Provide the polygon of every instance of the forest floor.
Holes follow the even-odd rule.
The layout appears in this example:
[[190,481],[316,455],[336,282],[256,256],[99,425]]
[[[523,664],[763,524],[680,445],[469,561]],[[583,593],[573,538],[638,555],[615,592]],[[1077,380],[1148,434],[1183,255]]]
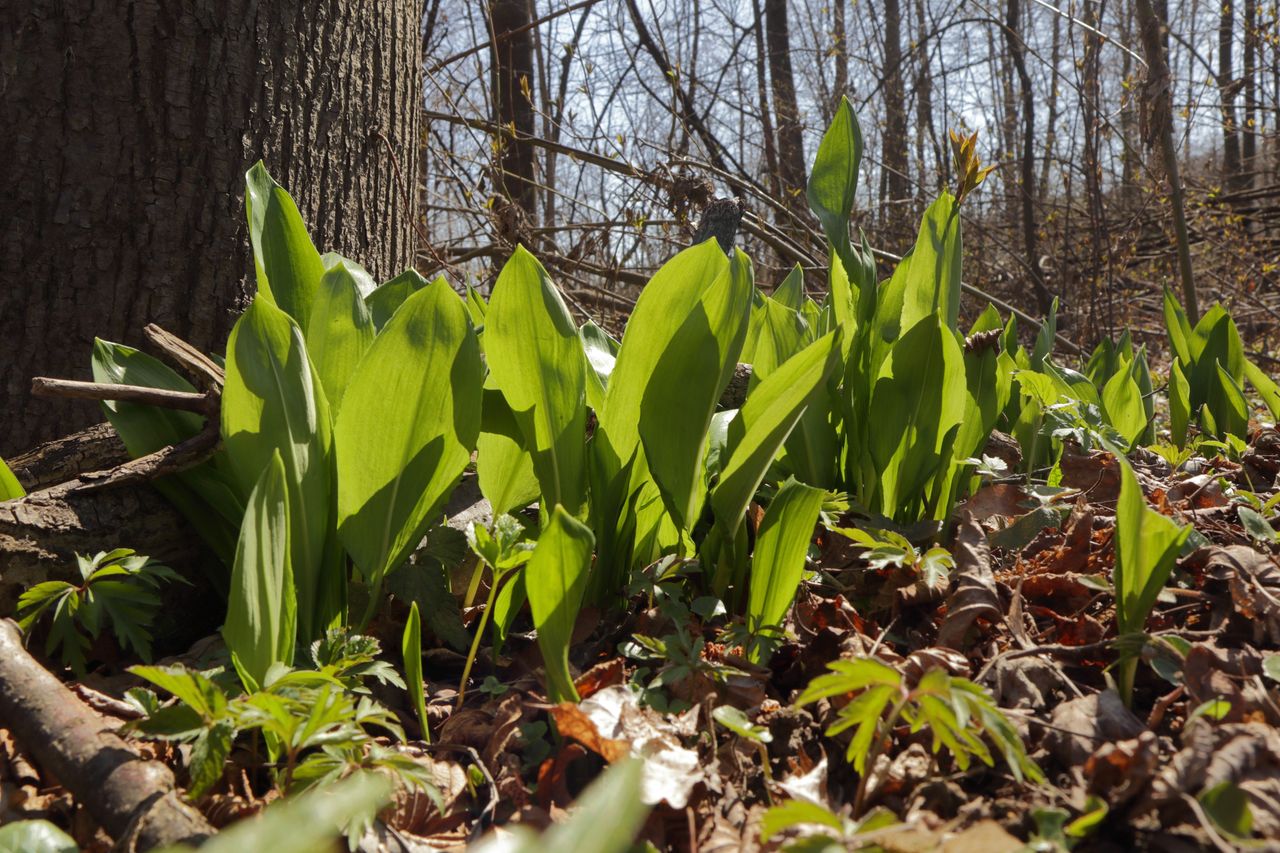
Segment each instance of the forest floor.
[[[551,705],[543,694],[537,645],[519,622],[496,660],[483,650],[465,702],[454,711],[464,656],[440,644],[424,653],[433,746],[411,743],[405,749],[429,769],[443,795],[443,810],[421,796],[403,796],[384,818],[406,849],[458,849],[496,825],[546,826],[560,819],[606,763],[634,751],[646,756],[644,800],[653,805],[640,836],[661,850],[747,850],[784,848],[825,850],[818,829],[839,849],[873,845],[886,851],[1063,849],[1126,850],[1279,849],[1280,829],[1280,568],[1275,531],[1241,522],[1239,491],[1268,497],[1280,472],[1280,432],[1257,432],[1240,460],[1193,458],[1176,468],[1141,450],[1131,458],[1149,505],[1195,530],[1150,618],[1131,709],[1108,687],[1117,631],[1111,581],[1120,468],[1109,453],[1066,453],[1060,491],[1048,496],[1012,479],[987,484],[958,508],[951,547],[956,564],[948,584],[933,586],[913,567],[875,567],[865,547],[820,527],[807,574],[782,643],[765,666],[752,665],[724,641],[723,618],[663,599],[660,586],[639,589],[624,614],[583,612],[571,654],[583,703]],[[1018,780],[1003,761],[960,767],[947,753],[930,751],[930,734],[899,723],[888,735],[857,809],[893,820],[848,822],[861,782],[846,754],[852,732],[825,734],[849,696],[834,696],[797,708],[795,698],[831,661],[869,656],[896,668],[907,682],[936,667],[986,686],[1021,734],[1045,781]],[[27,758],[23,743],[0,731],[4,821],[43,816],[69,829],[84,849],[109,849],[109,840],[51,774]],[[128,660],[99,666],[74,687],[78,696],[115,725],[137,715],[121,698],[141,681],[122,670]],[[230,773],[196,805],[216,827],[254,813],[271,800],[244,769]],[[840,829],[774,820],[762,842],[762,818],[773,803],[818,802],[846,820]],[[139,751],[168,763],[184,784],[190,751],[129,736]],[[403,620],[391,607],[372,626],[385,648],[396,648]],[[745,711],[745,736],[715,721],[712,709],[726,704]],[[414,730],[412,710],[400,690],[374,692]],[[220,641],[213,637],[178,659],[196,667]],[[480,608],[469,608],[462,617],[473,624]]]

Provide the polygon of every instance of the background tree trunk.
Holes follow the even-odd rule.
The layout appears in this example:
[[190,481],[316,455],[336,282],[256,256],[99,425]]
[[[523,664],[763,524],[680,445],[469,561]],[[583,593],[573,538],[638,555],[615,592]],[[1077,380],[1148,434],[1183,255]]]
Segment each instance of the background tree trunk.
[[367,266],[375,278],[390,277],[411,263],[415,243],[411,209],[417,162],[421,9],[410,0],[276,0],[161,0],[104,4],[89,0],[37,0],[6,4],[0,18],[2,53],[22,59],[0,69],[0,120],[9,130],[0,136],[0,160],[7,164],[4,216],[0,218],[0,341],[0,455],[102,419],[90,403],[30,398],[30,377],[40,374],[87,379],[93,336],[137,343],[145,323],[154,322],[200,347],[219,351],[253,283],[243,207],[243,172],[260,157],[294,196],[321,251],[336,250]]
[[[514,131],[517,136],[532,137],[534,130],[533,86],[534,81],[532,30],[527,26],[533,21],[528,0],[490,0],[491,42],[490,85],[495,123],[504,128],[504,134]],[[496,192],[519,206],[530,218],[536,214],[537,188],[534,179],[534,153],[532,145],[504,136],[496,164],[494,179]]]
[[901,36],[901,10],[898,0],[885,0],[884,7],[883,62],[883,87],[886,119],[882,147],[882,172],[884,179],[882,193],[888,233],[905,240],[910,228],[910,215],[906,208],[912,197],[908,161],[907,109],[903,75],[903,60]]
[[807,206],[804,195],[806,176],[802,131],[792,68],[787,4],[785,0],[764,0],[764,12],[770,76],[778,142],[777,153],[784,201],[788,207],[803,214]]

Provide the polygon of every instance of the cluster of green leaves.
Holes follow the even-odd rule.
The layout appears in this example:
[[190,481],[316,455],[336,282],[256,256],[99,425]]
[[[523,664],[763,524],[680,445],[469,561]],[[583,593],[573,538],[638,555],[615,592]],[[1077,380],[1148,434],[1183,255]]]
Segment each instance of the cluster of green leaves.
[[863,529],[832,527],[831,532],[844,536],[866,548],[865,559],[872,570],[903,568],[911,570],[931,589],[945,590],[956,563],[950,552],[940,546],[934,546],[923,550],[914,546],[906,537],[895,531],[870,528]]
[[150,661],[152,639],[149,626],[161,603],[158,591],[162,582],[185,582],[172,569],[130,549],[120,548],[108,552],[99,552],[92,557],[75,555],[82,582],[45,581],[28,588],[19,598],[17,612],[20,628],[27,634],[46,614],[50,616],[45,652],[50,656],[57,650],[62,661],[78,675],[84,676],[86,653],[108,625],[124,651],[131,650],[145,661]]
[[1165,322],[1173,356],[1168,387],[1170,427],[1174,443],[1181,448],[1187,445],[1190,425],[1195,425],[1202,434],[1224,441],[1229,436],[1243,438],[1247,435],[1249,405],[1244,393],[1246,379],[1257,391],[1275,419],[1280,419],[1280,387],[1244,354],[1242,341],[1234,321],[1221,305],[1212,306],[1193,327],[1170,291],[1165,289],[1163,305]]
[[927,729],[932,737],[932,748],[935,753],[945,748],[960,769],[966,771],[974,758],[991,767],[995,760],[986,740],[993,745],[1018,780],[1039,781],[1044,778],[1040,770],[1027,756],[1019,734],[984,688],[967,679],[951,676],[943,668],[929,668],[912,684],[900,671],[871,657],[829,662],[830,673],[816,677],[795,701],[799,707],[825,698],[844,697],[848,700],[838,709],[836,722],[826,731],[830,737],[850,729],[854,730],[845,755],[862,778],[854,811],[859,812],[867,794],[868,767],[873,767],[894,727],[901,721],[908,724],[912,733]]
[[404,784],[436,794],[424,767],[411,759],[374,742],[375,730],[405,739],[394,714],[371,698],[363,682],[368,678],[405,687],[391,665],[377,659],[379,644],[372,638],[334,631],[310,647],[312,669],[296,669],[277,663],[270,668],[259,687],[246,691],[221,668],[202,672],[180,666],[134,666],[130,671],[173,696],[175,701],[163,705],[155,693],[143,687],[129,691],[127,697],[145,716],[129,724],[130,729],[148,737],[190,743],[188,796],[194,799],[211,789],[223,776],[225,762],[237,740],[262,745],[266,754],[257,757],[270,767],[274,786],[285,794],[341,779],[361,769],[379,768],[390,772]]
[[1121,488],[1116,510],[1115,533],[1115,559],[1112,578],[1115,595],[1117,631],[1121,653],[1117,674],[1117,687],[1126,704],[1131,704],[1134,678],[1143,641],[1135,642],[1135,635],[1143,635],[1146,621],[1160,592],[1168,581],[1179,553],[1191,532],[1191,527],[1183,527],[1147,505],[1137,478],[1127,462],[1120,460]]

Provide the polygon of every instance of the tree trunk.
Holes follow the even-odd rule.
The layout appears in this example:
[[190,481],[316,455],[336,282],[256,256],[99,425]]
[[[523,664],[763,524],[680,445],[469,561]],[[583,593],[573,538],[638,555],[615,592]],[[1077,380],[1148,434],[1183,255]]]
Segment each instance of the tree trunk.
[[1038,226],[1035,215],[1034,200],[1036,195],[1034,163],[1035,151],[1035,116],[1032,84],[1026,65],[1021,23],[1021,0],[1007,0],[1004,32],[1008,55],[1018,78],[1023,124],[1020,157],[1020,171],[1017,183],[1018,207],[1028,274],[1041,312],[1047,315],[1052,305],[1052,298],[1044,283],[1039,265]]
[[1153,8],[1153,0],[1136,0],[1136,12],[1148,69],[1145,85],[1145,100],[1148,111],[1144,115],[1145,135],[1149,146],[1160,145],[1163,164],[1169,186],[1184,307],[1191,323],[1197,323],[1199,318],[1197,295],[1193,278],[1182,188],[1172,123],[1171,77],[1167,60],[1167,20]]
[[899,225],[907,224],[906,207],[912,195],[908,175],[908,146],[906,100],[903,77],[903,59],[901,43],[901,12],[898,0],[885,0],[884,7],[885,16],[883,53],[884,61],[884,94],[886,122],[883,138],[883,153],[882,162],[888,230],[896,237],[904,237],[905,233],[899,233]]
[[535,215],[537,192],[534,176],[534,146],[509,136],[513,130],[516,136],[528,137],[534,134],[533,86],[534,82],[532,27],[527,26],[533,21],[528,0],[489,0],[491,28],[490,67],[490,87],[495,123],[504,129],[494,173],[495,192],[519,206],[529,218]]
[[130,3],[38,0],[5,4],[0,19],[4,55],[22,58],[0,70],[1,161],[8,164],[0,257],[0,341],[0,455],[102,419],[94,404],[29,397],[30,378],[39,374],[88,379],[92,338],[137,341],[146,322],[158,323],[203,349],[219,351],[253,283],[243,204],[243,172],[260,157],[294,196],[321,250],[336,250],[367,266],[377,279],[390,277],[411,263],[415,240],[409,200],[416,184],[420,5],[406,0],[339,2],[224,0],[150,0]]
[[1241,165],[1240,136],[1235,105],[1238,85],[1234,75],[1233,50],[1234,32],[1234,0],[1224,0],[1221,7],[1217,82],[1219,90],[1223,141],[1223,178],[1226,185],[1233,188],[1240,187]]
[[806,209],[805,194],[806,175],[802,131],[792,68],[786,0],[764,0],[764,12],[769,66],[778,141],[777,152],[784,203],[793,210],[802,211]]
[[1242,129],[1242,166],[1244,174],[1242,182],[1245,187],[1252,187],[1256,182],[1255,173],[1257,169],[1257,117],[1258,97],[1256,81],[1257,75],[1257,51],[1259,37],[1257,0],[1244,0],[1244,41],[1243,64],[1244,86],[1244,125]]

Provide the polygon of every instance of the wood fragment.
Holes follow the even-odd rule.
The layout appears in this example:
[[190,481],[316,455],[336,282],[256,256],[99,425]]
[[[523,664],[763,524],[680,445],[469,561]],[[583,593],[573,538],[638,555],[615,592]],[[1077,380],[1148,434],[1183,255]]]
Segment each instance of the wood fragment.
[[146,338],[156,350],[190,375],[198,387],[220,394],[225,381],[225,371],[211,358],[192,345],[155,324],[148,324],[143,331]]
[[20,632],[11,620],[0,621],[0,724],[12,731],[17,740],[47,772],[53,773],[115,841],[117,850],[144,850],[176,844],[199,844],[216,833],[214,829],[197,810],[181,800],[172,771],[159,762],[142,760],[105,720],[84,706],[69,689],[31,657],[23,647]]
[[216,410],[216,397],[206,394],[120,384],[86,382],[46,377],[33,377],[31,391],[35,396],[93,400],[105,400],[138,403],[192,412],[207,415]]

